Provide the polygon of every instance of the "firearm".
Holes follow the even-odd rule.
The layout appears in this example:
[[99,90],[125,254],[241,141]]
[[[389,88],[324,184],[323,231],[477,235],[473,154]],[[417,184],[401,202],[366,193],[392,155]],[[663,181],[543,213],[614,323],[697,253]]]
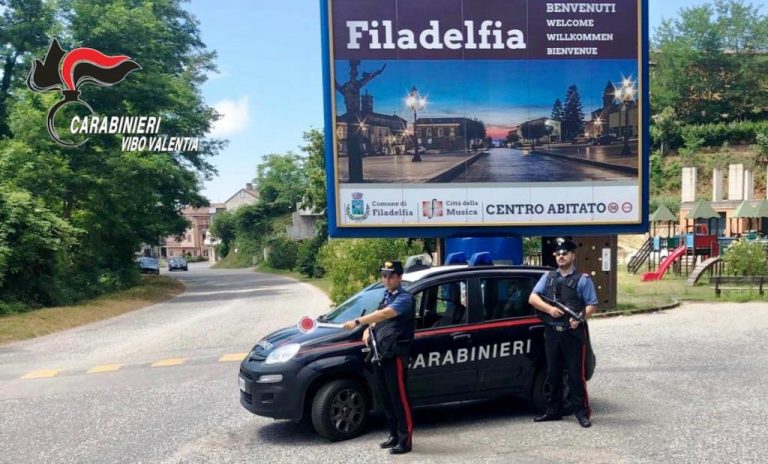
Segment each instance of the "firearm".
[[563,304],[554,300],[548,298],[542,294],[538,294],[541,299],[545,302],[559,309],[572,318],[580,322],[581,323],[585,322],[585,321],[581,313],[576,313],[575,311]]
[[371,362],[374,362],[380,365],[381,363],[381,357],[379,353],[375,335],[373,326],[369,326],[369,332],[371,344],[373,355],[371,358]]

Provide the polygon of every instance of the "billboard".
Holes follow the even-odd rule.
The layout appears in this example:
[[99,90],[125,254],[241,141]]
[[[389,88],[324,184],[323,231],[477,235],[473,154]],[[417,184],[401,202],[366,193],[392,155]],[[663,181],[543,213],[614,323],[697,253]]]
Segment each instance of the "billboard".
[[648,178],[647,165],[647,2],[642,0],[563,2],[533,0],[322,0],[326,115],[326,163],[328,187],[329,230],[332,236],[445,236],[509,234],[537,235],[639,232],[647,229]]

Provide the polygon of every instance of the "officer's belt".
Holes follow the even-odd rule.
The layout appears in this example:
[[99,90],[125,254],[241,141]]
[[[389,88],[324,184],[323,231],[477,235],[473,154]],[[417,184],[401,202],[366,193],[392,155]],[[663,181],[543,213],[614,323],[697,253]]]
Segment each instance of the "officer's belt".
[[562,324],[547,323],[546,326],[557,332],[563,332],[569,329],[569,326]]

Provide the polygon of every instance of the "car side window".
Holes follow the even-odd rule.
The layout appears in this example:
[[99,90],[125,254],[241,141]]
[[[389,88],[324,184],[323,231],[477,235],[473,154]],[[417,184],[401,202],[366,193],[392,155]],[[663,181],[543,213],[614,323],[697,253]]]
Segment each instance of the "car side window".
[[467,302],[467,280],[457,280],[442,283],[429,287],[414,295],[416,303],[416,329],[423,329],[466,324],[468,319]]
[[535,309],[528,302],[529,297],[535,283],[530,277],[492,277],[480,279],[481,296],[483,308],[483,315],[485,321],[517,317],[528,316],[535,314]]

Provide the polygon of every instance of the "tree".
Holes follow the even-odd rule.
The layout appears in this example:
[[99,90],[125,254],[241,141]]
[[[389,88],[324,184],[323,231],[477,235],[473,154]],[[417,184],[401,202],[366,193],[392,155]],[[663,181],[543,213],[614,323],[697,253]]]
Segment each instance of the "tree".
[[21,87],[29,68],[28,63],[31,54],[39,52],[51,41],[48,36],[56,23],[53,20],[53,2],[44,2],[40,0],[0,0],[0,51],[0,108],[0,139],[11,135],[8,125],[8,108],[12,88]]
[[551,119],[562,122],[565,120],[565,112],[562,103],[560,99],[556,99],[553,105],[551,116]]
[[584,119],[584,115],[579,93],[576,85],[570,85],[566,94],[566,100],[564,110],[564,117],[561,128],[563,140],[572,140],[582,134],[585,126]]
[[217,212],[214,218],[209,231],[212,235],[220,240],[220,243],[218,251],[222,258],[227,256],[236,236],[235,216],[229,211]]
[[306,160],[304,164],[305,176],[307,180],[306,187],[306,191],[303,200],[303,205],[320,214],[324,214],[327,207],[326,174],[325,163],[325,142],[323,133],[315,128],[303,133],[303,138],[306,144],[300,148],[307,156]]
[[739,0],[716,0],[712,3],[681,9],[677,19],[664,21],[654,34],[652,60],[655,64],[651,81],[652,111],[657,112],[666,107],[673,107],[684,123],[701,123],[744,118],[768,105],[768,88],[762,84],[768,69],[768,58],[763,54],[768,47],[768,16],[761,14],[758,8]]
[[661,156],[665,155],[665,148],[673,149],[679,146],[681,142],[681,129],[680,124],[674,109],[670,107],[666,107],[659,113],[652,117],[651,135],[655,143],[660,145]]
[[520,139],[520,137],[515,130],[509,130],[507,134],[505,141],[508,145],[513,145],[517,143]]
[[520,132],[525,139],[531,140],[531,149],[534,149],[536,140],[546,135],[546,126],[542,121],[538,120],[539,121],[529,121],[524,123],[520,125]]
[[[170,152],[122,152],[120,137],[110,134],[92,135],[88,143],[75,149],[66,149],[54,143],[46,132],[46,112],[61,96],[53,93],[36,94],[23,87],[24,81],[16,78],[11,84],[13,98],[9,105],[7,123],[13,137],[0,142],[0,177],[34,196],[36,202],[76,230],[81,230],[74,251],[59,265],[71,279],[54,282],[65,291],[82,296],[111,289],[105,282],[114,282],[116,286],[129,281],[134,273],[133,256],[142,243],[158,244],[160,237],[181,234],[189,225],[179,211],[186,206],[202,207],[208,202],[200,193],[201,180],[210,178],[216,172],[207,159],[220,151],[224,141],[204,140],[199,151]],[[206,78],[206,73],[214,69],[214,55],[206,50],[200,39],[197,21],[174,0],[142,2],[72,0],[60,3],[56,18],[62,20],[41,31],[56,30],[63,49],[87,46],[109,55],[126,54],[143,67],[118,84],[110,88],[82,87],[82,97],[102,116],[162,116],[162,133],[171,135],[204,137],[216,117],[215,111],[203,103],[199,88]],[[44,50],[35,50],[35,57],[42,58]]]
[[257,168],[257,176],[254,180],[260,193],[261,202],[271,207],[273,211],[295,211],[297,203],[303,201],[307,188],[307,179],[304,173],[304,166],[306,159],[289,151],[285,154],[270,154],[265,156],[264,160]]

